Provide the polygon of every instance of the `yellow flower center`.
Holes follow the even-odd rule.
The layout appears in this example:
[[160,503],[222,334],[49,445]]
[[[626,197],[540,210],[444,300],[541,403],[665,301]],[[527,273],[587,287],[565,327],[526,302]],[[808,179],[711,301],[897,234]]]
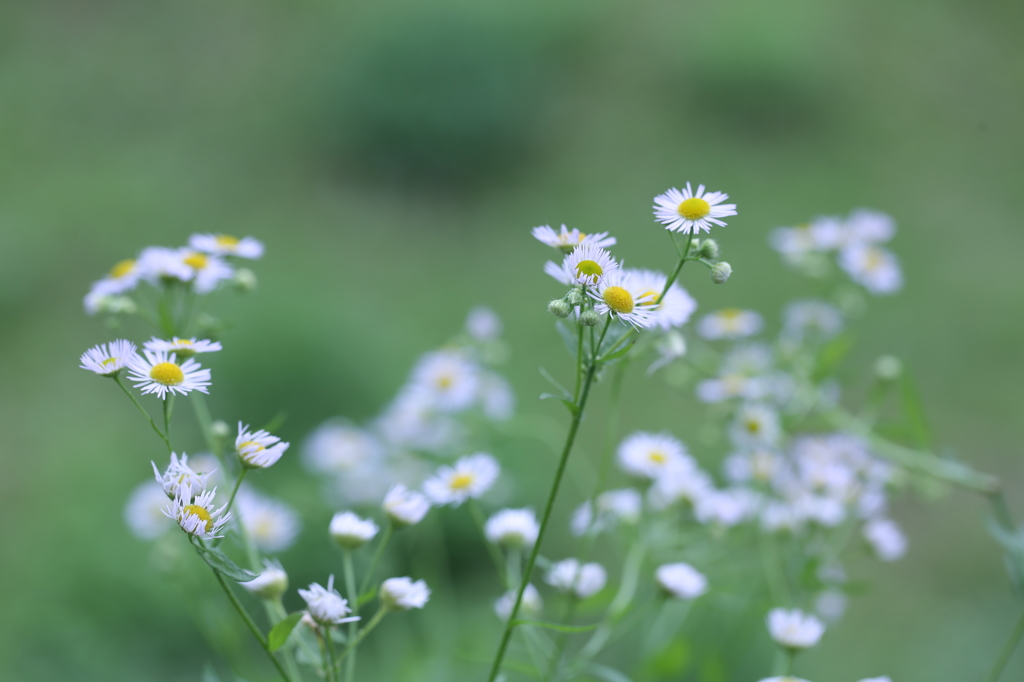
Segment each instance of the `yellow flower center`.
[[662,451],[654,450],[649,455],[649,460],[655,463],[660,464],[664,464],[667,460],[667,456]]
[[470,486],[473,482],[475,478],[473,474],[467,473],[461,473],[454,476],[451,480],[449,485],[452,490],[462,490]]
[[704,199],[696,197],[692,197],[679,204],[678,209],[679,215],[685,219],[690,220],[696,220],[707,216],[710,212],[710,205]]
[[234,236],[222,234],[217,236],[215,240],[218,245],[224,247],[234,247],[238,245],[240,240]]
[[435,380],[436,387],[440,389],[445,390],[450,389],[454,382],[454,377],[449,374],[443,374],[438,376]]
[[596,283],[597,279],[603,275],[603,269],[597,262],[590,260],[582,260],[575,266],[577,277],[585,277],[590,279]]
[[184,379],[184,374],[180,367],[176,364],[169,362],[164,362],[156,365],[150,370],[149,375],[155,381],[166,386],[174,386],[180,384]]
[[117,358],[111,357],[106,359],[101,362],[101,366],[105,367],[111,364],[113,364],[117,362]]
[[184,263],[195,270],[203,270],[207,265],[207,256],[203,254],[193,252],[184,258]]
[[640,305],[646,305],[654,307],[658,307],[661,301],[660,292],[656,292],[652,290],[647,290],[637,297],[639,299],[644,299],[639,301]]
[[241,458],[244,460],[248,461],[251,456],[265,449],[263,445],[255,441],[249,440],[240,444],[237,449]]
[[205,522],[206,532],[212,532],[214,526],[210,513],[204,508],[198,505],[188,505],[184,507],[182,514],[182,518],[186,518],[190,515],[198,516],[201,520]]
[[745,423],[746,428],[748,432],[752,434],[756,434],[760,432],[761,428],[761,424],[759,421],[752,419],[748,419]]
[[634,301],[632,296],[624,287],[612,286],[605,289],[601,296],[610,309],[619,314],[626,314],[631,313],[634,309]]
[[734,320],[739,317],[743,311],[737,308],[728,308],[720,311],[721,317],[727,320]]
[[119,262],[111,269],[109,275],[115,279],[120,279],[131,272],[135,265],[135,261],[131,259],[127,259]]
[[864,265],[867,270],[871,271],[875,270],[881,266],[884,260],[882,252],[875,248],[871,248],[866,252]]

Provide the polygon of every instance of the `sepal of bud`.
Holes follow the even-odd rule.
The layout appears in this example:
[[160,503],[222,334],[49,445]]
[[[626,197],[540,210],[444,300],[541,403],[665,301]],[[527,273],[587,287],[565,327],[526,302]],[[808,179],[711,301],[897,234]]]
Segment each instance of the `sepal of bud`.
[[719,246],[715,240],[710,238],[702,241],[700,245],[699,253],[701,257],[709,259],[717,259],[720,252]]
[[722,284],[728,280],[732,273],[731,265],[727,262],[721,261],[723,262],[716,263],[711,269],[711,279],[716,284]]
[[574,288],[569,291],[565,298],[571,306],[579,306],[583,304],[586,298],[581,289],[579,288]]
[[572,310],[572,306],[566,301],[562,299],[556,299],[549,302],[548,307],[548,311],[556,317],[561,318],[565,318],[569,316]]
[[592,327],[596,325],[600,322],[600,315],[594,310],[590,309],[582,312],[579,318],[579,324],[585,327]]

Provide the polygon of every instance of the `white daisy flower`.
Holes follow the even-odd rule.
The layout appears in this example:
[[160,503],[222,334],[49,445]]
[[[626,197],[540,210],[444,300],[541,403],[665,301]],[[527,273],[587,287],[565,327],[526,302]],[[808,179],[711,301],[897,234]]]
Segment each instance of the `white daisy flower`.
[[123,517],[130,530],[139,538],[145,540],[152,540],[163,534],[172,524],[163,511],[167,504],[167,496],[160,485],[151,481],[147,481],[136,487],[129,497],[124,509]]
[[826,622],[834,623],[839,621],[846,612],[848,604],[848,599],[845,593],[838,589],[825,589],[820,592],[815,599],[814,608],[815,612],[819,616]]
[[459,459],[451,467],[443,466],[438,469],[434,476],[424,482],[423,491],[433,504],[458,506],[470,498],[479,498],[492,487],[500,472],[500,467],[497,462],[491,455],[484,453],[477,453]]
[[264,247],[261,242],[252,237],[239,238],[224,234],[195,234],[190,237],[189,244],[191,249],[208,254],[222,256],[235,256],[248,259],[259,259],[263,254]]
[[382,459],[385,455],[383,446],[375,436],[360,427],[338,422],[326,422],[316,429],[308,438],[302,450],[304,462],[310,470],[318,473],[339,474],[349,474]]
[[655,197],[654,213],[657,222],[664,224],[668,230],[688,234],[702,231],[710,232],[711,224],[722,226],[727,224],[720,219],[737,214],[735,204],[722,204],[729,196],[721,192],[705,192],[705,185],[699,185],[695,194],[692,190],[689,181],[683,191],[673,188]]
[[600,280],[595,289],[588,289],[587,294],[596,301],[595,310],[599,315],[612,315],[638,329],[651,326],[656,312],[654,302],[659,294],[647,288],[640,287],[637,280],[624,271],[616,270]]
[[191,278],[195,292],[199,294],[206,294],[212,292],[218,285],[222,281],[231,279],[234,275],[234,270],[228,263],[218,256],[210,255],[190,249],[180,249],[177,256],[193,273]]
[[862,533],[880,560],[885,561],[894,561],[900,558],[905,554],[907,546],[907,540],[900,528],[895,522],[884,518],[875,518],[864,524]]
[[500,317],[491,309],[485,306],[476,306],[469,311],[465,324],[466,330],[476,341],[484,342],[496,340],[502,334],[502,323]]
[[875,243],[889,241],[895,234],[896,230],[894,218],[882,212],[868,209],[859,209],[852,212],[843,224],[844,242],[848,244],[859,242]]
[[395,577],[383,581],[380,588],[380,599],[385,608],[394,611],[406,611],[412,609],[422,609],[429,599],[431,592],[424,580],[412,581],[410,577]]
[[145,350],[154,351],[174,352],[178,358],[190,357],[195,354],[219,351],[223,349],[220,343],[207,340],[198,340],[194,337],[190,339],[184,339],[174,336],[170,342],[153,337],[143,345]]
[[573,592],[579,599],[585,599],[600,591],[606,585],[607,575],[605,570],[600,564],[592,563],[581,564],[576,558],[570,558],[554,563],[551,567],[546,577],[546,582],[562,592]]
[[167,469],[161,474],[154,462],[151,463],[156,481],[162,488],[167,497],[173,499],[178,496],[179,489],[183,486],[188,486],[194,491],[202,491],[206,489],[209,482],[209,478],[215,469],[201,470],[197,471],[188,465],[188,456],[184,452],[179,459],[173,451],[170,456],[170,463]]
[[604,277],[612,273],[618,268],[618,264],[607,251],[602,248],[585,243],[577,247],[564,258],[560,266],[549,261],[545,266],[545,272],[560,282],[567,285],[595,285]]
[[629,269],[628,273],[633,282],[633,288],[641,292],[637,298],[641,307],[652,311],[651,321],[652,326],[667,330],[685,325],[697,308],[697,303],[689,293],[677,283],[673,283],[662,299],[661,295],[667,281],[667,276],[660,272],[642,269],[636,270]]
[[114,376],[127,366],[130,360],[135,357],[136,349],[134,344],[126,340],[116,340],[106,344],[101,344],[87,350],[80,358],[80,367],[91,371],[102,376]]
[[379,530],[379,526],[372,520],[362,518],[350,511],[336,513],[332,518],[329,528],[329,532],[333,540],[342,547],[350,550],[361,547],[375,537]]
[[129,371],[128,377],[143,394],[155,393],[160,399],[165,399],[168,393],[178,393],[183,395],[193,390],[208,393],[207,387],[211,384],[210,370],[201,368],[198,362],[190,358],[179,364],[166,352],[143,351],[144,357],[136,355],[130,359],[127,366]]
[[708,474],[691,463],[666,468],[655,480],[648,493],[648,501],[654,509],[664,509],[681,502],[686,502],[695,506],[706,497],[716,493],[712,479]]
[[618,449],[617,455],[620,467],[631,475],[652,479],[656,478],[669,468],[694,468],[695,464],[687,452],[684,444],[669,433],[654,434],[645,432],[637,432],[623,440]]
[[539,525],[532,509],[505,509],[494,514],[486,522],[484,532],[487,539],[492,543],[509,547],[524,548],[532,547],[536,541],[539,533]]
[[396,447],[424,451],[436,451],[451,450],[460,442],[463,432],[463,427],[448,415],[439,413],[434,403],[434,393],[422,386],[406,385],[385,409],[375,422],[376,429],[387,443]]
[[122,314],[127,315],[135,314],[137,307],[134,301],[128,296],[111,295],[100,289],[93,288],[83,299],[83,304],[86,314],[91,316],[100,313],[116,315]]
[[241,522],[257,548],[266,553],[275,553],[284,551],[293,544],[301,528],[301,522],[297,513],[285,503],[262,495],[247,487],[243,486],[237,494],[234,507]]
[[778,413],[772,408],[767,405],[759,403],[747,403],[740,408],[730,428],[730,435],[735,445],[747,447],[768,446],[776,444],[782,435],[782,429]]
[[352,611],[346,599],[342,597],[333,587],[334,574],[329,577],[328,584],[326,588],[317,583],[313,583],[306,589],[298,589],[298,593],[307,602],[307,611],[316,623],[326,626],[335,625],[348,622],[358,621],[360,617],[347,617]]
[[238,435],[235,442],[236,453],[243,465],[248,468],[266,468],[276,463],[289,447],[290,444],[264,430],[249,432],[249,426],[238,421]]
[[822,253],[836,248],[841,240],[844,229],[842,221],[836,217],[817,217],[809,223],[793,227],[783,227],[774,229],[769,236],[769,244],[783,256],[784,261],[790,265],[799,265],[807,260],[809,254]]
[[648,367],[647,374],[649,376],[659,369],[686,355],[687,351],[687,346],[685,338],[681,333],[675,331],[671,331],[664,334],[656,341],[655,349],[659,357]]
[[430,504],[426,497],[417,491],[407,489],[403,484],[395,484],[388,491],[383,501],[382,508],[392,522],[399,527],[403,527],[418,524],[425,516],[430,508]]
[[421,358],[412,372],[411,381],[413,391],[420,390],[429,396],[428,401],[434,409],[445,412],[459,412],[472,406],[477,397],[479,385],[479,367],[467,358],[463,352],[456,350],[443,350],[428,353]]
[[[539,592],[531,583],[526,585],[520,605],[519,616],[534,617],[540,615],[543,607],[543,601]],[[517,590],[510,590],[495,601],[494,608],[496,615],[503,621],[508,621],[517,597]]]
[[855,282],[863,286],[872,293],[880,295],[891,294],[902,288],[903,282],[902,273],[896,256],[888,250],[874,245],[857,243],[840,251],[839,264]]
[[288,577],[280,562],[263,559],[264,569],[254,580],[239,583],[245,590],[265,600],[278,600],[288,589]]
[[482,411],[487,418],[496,421],[504,421],[513,415],[515,407],[515,396],[509,383],[499,375],[492,373],[483,373],[480,378],[480,390],[479,399]]
[[[640,518],[642,506],[642,496],[638,491],[629,488],[606,491],[597,496],[594,506],[588,500],[578,507],[573,514],[570,525],[571,532],[577,536],[581,536],[592,530],[596,533],[602,532],[608,528],[619,523],[635,524]],[[595,505],[597,510],[596,518],[594,512]]]
[[216,488],[205,491],[193,497],[191,485],[185,484],[178,488],[176,497],[163,511],[165,515],[176,521],[184,532],[202,539],[211,539],[222,537],[219,533],[231,518],[231,512],[225,512],[227,504],[215,509],[213,502],[216,492]]
[[771,610],[767,616],[766,622],[770,635],[774,641],[784,648],[793,649],[802,649],[812,647],[817,644],[825,630],[825,625],[815,616],[806,614],[798,609],[789,610],[780,608]]
[[707,581],[706,577],[690,565],[683,562],[669,564],[665,564],[658,567],[655,574],[656,580],[665,591],[676,598],[686,600],[697,598],[707,591]]
[[586,234],[575,228],[570,230],[563,224],[558,232],[546,225],[533,228],[531,233],[536,239],[549,246],[568,253],[580,244],[588,244],[601,248],[607,248],[616,244],[616,238],[608,236],[608,232]]
[[842,330],[843,324],[843,318],[839,309],[823,301],[813,300],[793,301],[784,311],[784,332],[789,335],[798,339],[809,337],[822,340],[832,338]]
[[694,504],[694,516],[698,522],[727,528],[735,526],[750,517],[757,509],[759,505],[759,498],[757,494],[750,490],[743,488],[732,488],[724,490],[712,490],[699,497]]
[[762,398],[768,393],[768,386],[764,379],[740,374],[727,374],[718,378],[702,380],[696,386],[696,395],[700,401],[707,403],[716,403],[735,398],[743,398],[749,400],[754,400]]
[[137,266],[141,276],[152,284],[159,285],[162,280],[170,280],[189,281],[195,276],[195,271],[185,263],[181,255],[180,250],[163,247],[148,247],[141,252],[137,262]]
[[729,456],[723,464],[723,469],[727,478],[734,483],[745,483],[752,481],[767,483],[773,479],[782,467],[783,461],[780,455],[767,448],[759,447],[745,453],[739,453]]
[[728,308],[711,313],[702,318],[698,325],[698,331],[702,337],[710,340],[727,339],[736,339],[751,336],[759,332],[763,325],[763,320],[760,314],[753,311],[733,308]]
[[116,263],[106,276],[92,285],[91,292],[100,292],[104,295],[110,296],[120,294],[131,290],[135,288],[142,276],[142,271],[137,261],[133,259],[126,259]]

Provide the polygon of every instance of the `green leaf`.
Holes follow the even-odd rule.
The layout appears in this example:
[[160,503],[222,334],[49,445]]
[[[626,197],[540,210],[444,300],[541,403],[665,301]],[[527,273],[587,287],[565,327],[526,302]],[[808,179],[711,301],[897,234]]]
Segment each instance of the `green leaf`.
[[570,324],[565,321],[558,321],[555,326],[571,356],[575,358],[577,354],[578,343],[579,325],[574,321]]
[[627,342],[624,346],[608,356],[601,358],[601,362],[612,362],[626,355],[632,348],[636,342],[635,340],[632,342]]
[[813,379],[817,381],[831,374],[834,369],[843,361],[853,346],[853,339],[850,335],[842,334],[834,339],[824,346],[818,355],[815,368],[812,374]]
[[597,628],[598,624],[587,625],[583,626],[571,626],[548,622],[540,621],[518,619],[512,622],[514,626],[528,625],[557,631],[567,633],[577,633],[590,631]]
[[631,678],[620,671],[607,666],[595,663],[588,666],[586,671],[602,680],[609,682],[632,682]]
[[236,564],[220,550],[215,548],[206,548],[196,545],[196,550],[199,555],[210,567],[228,577],[238,582],[248,582],[259,576],[240,567]]
[[370,601],[376,596],[377,592],[377,587],[371,587],[368,591],[359,596],[356,602],[357,607],[360,607]]
[[281,648],[286,642],[291,633],[301,620],[303,612],[295,612],[287,616],[276,624],[269,633],[268,638],[268,647],[269,651],[275,651]]
[[572,394],[553,377],[545,368],[541,367],[539,370],[540,374],[554,387],[560,391],[562,397],[571,397]]
[[287,412],[281,411],[276,414],[272,419],[263,426],[263,430],[273,433],[279,429],[283,425],[287,418]]
[[204,667],[201,680],[203,682],[221,682],[219,677],[214,669],[211,664],[207,663]]
[[544,393],[539,396],[539,399],[543,400],[548,399],[559,399],[569,409],[570,413],[575,414],[577,409],[575,402],[568,398],[548,393]]

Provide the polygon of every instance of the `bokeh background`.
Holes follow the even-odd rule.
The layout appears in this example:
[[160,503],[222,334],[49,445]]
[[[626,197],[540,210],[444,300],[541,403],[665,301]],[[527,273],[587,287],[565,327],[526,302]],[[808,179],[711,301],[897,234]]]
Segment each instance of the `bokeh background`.
[[[879,353],[901,354],[919,379],[938,442],[977,467],[1006,476],[1013,511],[1024,512],[1023,422],[1021,173],[1024,58],[1021,3],[752,1],[386,2],[155,2],[42,0],[0,5],[0,342],[6,367],[0,389],[3,512],[0,516],[0,678],[7,680],[196,680],[208,660],[224,672],[224,658],[199,635],[194,621],[225,606],[200,572],[191,587],[168,583],[155,556],[120,521],[124,500],[160,453],[156,440],[115,388],[76,368],[79,353],[109,335],[80,305],[91,281],[147,244],[179,245],[196,230],[255,235],[267,244],[255,295],[223,298],[220,309],[233,323],[215,367],[211,407],[223,419],[262,422],[286,410],[282,435],[295,443],[329,415],[370,418],[387,402],[420,352],[438,346],[458,330],[469,307],[487,303],[504,318],[520,412],[559,425],[561,407],[534,399],[545,388],[536,366],[564,370],[568,361],[543,306],[559,290],[538,270],[546,254],[527,229],[546,222],[613,232],[630,264],[667,268],[665,236],[649,214],[653,195],[689,180],[727,191],[740,214],[716,234],[736,272],[726,286],[715,287],[696,269],[683,280],[707,311],[726,304],[776,311],[806,286],[766,246],[770,228],[863,206],[887,210],[901,225],[894,245],[908,282],[901,296],[873,301],[845,371],[855,387]],[[956,492],[933,500],[905,497],[894,513],[910,534],[911,552],[897,564],[856,566],[867,588],[799,669],[814,682],[842,682],[887,673],[897,682],[981,678],[1019,615],[994,544],[983,532],[984,501]],[[451,574],[425,612],[385,626],[361,657],[366,680],[480,679],[500,629],[488,606],[497,588],[471,527],[451,514]],[[754,680],[771,668],[770,646],[733,647],[737,630],[721,618],[700,636],[734,656],[729,666],[690,665],[675,680]],[[641,429],[685,422],[679,396],[636,375],[627,384],[625,423]],[[539,506],[554,455],[536,439],[516,435],[497,454],[522,480],[515,499]],[[282,557],[300,586],[338,569],[323,537],[330,510],[317,510],[297,546]],[[264,476],[261,486],[299,506],[317,486],[296,463],[283,462],[280,477]],[[232,620],[218,628],[224,649],[251,652],[248,679],[269,679],[269,668]],[[1018,652],[1004,680],[1024,678],[1024,652]],[[181,439],[199,438],[186,418]],[[582,460],[599,439],[584,436]],[[561,511],[580,499],[571,489]]]

